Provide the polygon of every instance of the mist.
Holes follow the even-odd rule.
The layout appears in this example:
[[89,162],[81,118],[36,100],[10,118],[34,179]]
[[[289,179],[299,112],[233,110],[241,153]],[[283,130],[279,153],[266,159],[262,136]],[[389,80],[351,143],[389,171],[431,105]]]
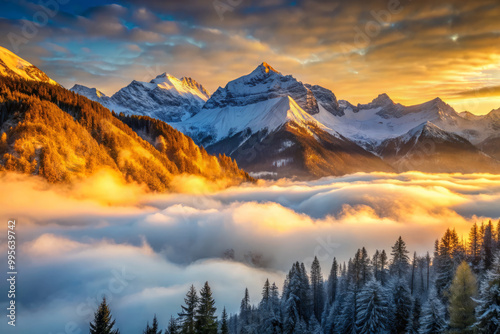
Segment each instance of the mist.
[[[309,267],[315,255],[320,259],[324,277],[328,274],[333,257],[342,262],[348,260],[358,248],[365,246],[371,255],[376,249],[388,251],[398,237],[402,236],[411,252],[422,254],[433,249],[434,242],[449,227],[455,228],[460,235],[466,235],[473,223],[499,218],[500,176],[485,174],[431,174],[417,173],[387,174],[383,173],[357,174],[308,182],[295,182],[284,180],[251,184],[220,190],[201,179],[178,179],[178,194],[151,194],[139,185],[125,183],[110,171],[101,171],[87,180],[68,186],[50,185],[40,178],[7,173],[0,176],[0,216],[17,219],[19,274],[18,294],[19,312],[18,327],[19,332],[86,333],[98,300],[104,295],[109,299],[113,314],[122,333],[139,333],[156,312],[161,326],[165,327],[171,315],[176,315],[191,283],[199,289],[206,280],[211,284],[219,313],[224,306],[231,312],[237,312],[245,287],[249,288],[252,303],[259,303],[261,288],[267,277],[281,288],[286,273],[294,261],[302,261]],[[1,251],[6,251],[5,224],[2,224]]]

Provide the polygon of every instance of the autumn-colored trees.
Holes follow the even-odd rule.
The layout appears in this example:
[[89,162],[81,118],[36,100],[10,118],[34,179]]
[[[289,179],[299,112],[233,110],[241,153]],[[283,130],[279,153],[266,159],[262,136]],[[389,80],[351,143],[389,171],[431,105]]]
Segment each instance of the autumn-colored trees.
[[116,115],[97,103],[60,87],[40,82],[31,82],[3,77],[0,83],[0,165],[3,169],[44,176],[49,182],[66,182],[92,174],[102,167],[118,171],[125,180],[145,184],[151,191],[167,191],[172,177],[183,173],[200,175],[208,179],[214,180],[224,178],[238,182],[249,180],[249,176],[238,168],[235,162],[229,158],[211,156],[204,149],[197,146],[192,140],[163,122],[145,117]]

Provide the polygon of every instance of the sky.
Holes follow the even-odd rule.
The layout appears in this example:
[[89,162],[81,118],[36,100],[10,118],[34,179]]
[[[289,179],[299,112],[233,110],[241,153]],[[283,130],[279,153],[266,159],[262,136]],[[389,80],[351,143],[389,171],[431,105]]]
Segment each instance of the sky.
[[367,103],[381,93],[387,93],[394,101],[407,105],[425,102],[438,96],[460,111],[466,110],[476,114],[484,114],[500,106],[500,3],[496,0],[417,0],[358,0],[344,1],[294,0],[191,0],[177,1],[155,0],[100,1],[54,0],[35,1],[17,0],[1,0],[0,44],[39,67],[52,78],[68,88],[77,83],[97,88],[109,95],[135,80],[148,81],[164,72],[180,77],[189,76],[200,82],[211,92],[242,75],[249,73],[264,60],[284,74],[291,74],[303,82],[320,85],[332,90],[338,97],[354,103]]
[[[212,288],[219,316],[224,305],[231,314],[238,311],[245,288],[249,289],[252,304],[260,302],[262,287],[266,279],[276,283],[281,292],[286,274],[295,261],[303,262],[308,269],[316,255],[319,259],[324,277],[328,276],[334,256],[341,263],[354,256],[357,249],[365,246],[371,258],[375,251],[384,249],[388,254],[400,235],[411,252],[423,257],[428,250],[432,255],[435,240],[442,237],[447,228],[455,228],[460,237],[467,236],[472,225],[493,219],[496,227],[500,214],[500,176],[485,174],[427,174],[416,172],[398,174],[376,173],[331,177],[309,182],[290,182],[285,180],[244,185],[215,192],[155,194],[147,193],[139,185],[127,184],[110,171],[102,170],[91,177],[68,186],[51,184],[39,177],[11,173],[0,175],[0,202],[10,204],[0,207],[0,217],[16,217],[18,272],[17,292],[18,320],[15,330],[9,329],[6,321],[0,322],[0,333],[88,333],[88,325],[102,295],[106,296],[121,333],[126,334],[140,333],[156,312],[161,328],[165,328],[171,315],[176,315],[191,284],[199,290],[206,280]],[[128,195],[114,198],[114,203],[102,197],[102,184]],[[0,227],[0,252],[7,252],[6,232],[7,223]],[[0,280],[0,291],[8,291],[7,280]],[[6,261],[1,261],[0,270],[7,273]],[[0,308],[7,308],[7,299],[0,299]],[[26,211],[26,202],[32,203]]]

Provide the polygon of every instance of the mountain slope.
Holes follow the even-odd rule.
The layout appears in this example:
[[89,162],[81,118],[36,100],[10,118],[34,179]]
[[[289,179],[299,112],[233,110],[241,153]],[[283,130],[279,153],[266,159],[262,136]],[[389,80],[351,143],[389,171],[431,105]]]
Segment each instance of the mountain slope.
[[14,78],[44,82],[57,85],[55,81],[49,78],[45,73],[40,70],[35,66],[23,59],[19,57],[10,51],[0,46],[0,75],[9,77]]
[[[68,182],[91,174],[102,168],[108,168],[116,171],[129,181],[144,184],[152,191],[164,191],[169,189],[170,183],[174,177],[184,173],[198,175],[211,180],[224,181],[228,184],[239,183],[250,179],[247,174],[238,169],[236,164],[228,158],[210,156],[189,138],[160,121],[153,122],[143,121],[141,128],[148,136],[149,141],[145,140],[101,105],[60,87],[41,82],[27,81],[3,77],[0,83],[0,169],[17,171],[29,174],[41,175],[51,182]],[[147,128],[162,129],[153,131]]]
[[405,135],[385,140],[377,149],[377,153],[393,166],[400,172],[412,170],[416,170],[426,172],[461,172],[465,173],[484,172],[496,172],[500,171],[500,163],[495,159],[485,154],[473,145],[467,140],[453,133],[446,132],[431,122],[425,122],[406,133]]
[[129,85],[121,89],[112,96],[109,97],[100,92],[95,88],[90,88],[80,85],[75,85],[71,90],[92,100],[100,103],[109,109],[118,113],[122,112],[128,115],[136,115],[149,116],[167,122],[177,122],[188,118],[194,115],[201,109],[205,102],[210,96],[204,87],[193,79],[184,77],[179,79],[166,73],[165,72],[149,82],[132,81]]

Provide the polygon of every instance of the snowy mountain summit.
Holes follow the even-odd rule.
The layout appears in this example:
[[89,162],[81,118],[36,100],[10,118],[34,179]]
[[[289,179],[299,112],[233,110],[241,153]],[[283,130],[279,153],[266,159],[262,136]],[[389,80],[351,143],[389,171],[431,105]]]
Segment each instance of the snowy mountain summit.
[[191,78],[185,77],[179,79],[167,73],[162,73],[149,82],[143,82],[134,80],[127,86],[121,89],[111,97],[106,96],[101,92],[94,88],[90,88],[80,85],[75,85],[71,90],[90,99],[100,103],[109,109],[119,113],[150,116],[168,122],[176,122],[184,120],[194,115],[202,108],[209,96],[208,91],[200,84]]
[[265,62],[260,65],[251,73],[230,82],[223,88],[219,88],[205,105],[203,109],[214,109],[228,107],[240,107],[280,97],[289,96],[294,99],[299,106],[308,113],[313,115],[319,112],[318,103],[313,91],[301,82],[297,80],[291,75],[283,75]]
[[391,171],[390,167],[384,164],[379,158],[320,122],[315,116],[322,110],[332,116],[339,113],[339,103],[332,92],[319,86],[304,84],[290,75],[283,75],[268,64],[264,62],[249,74],[232,81],[217,90],[206,103],[199,113],[184,121],[172,125],[191,137],[198,143],[204,145],[210,153],[224,153],[236,159],[241,166],[254,173],[264,172],[278,177],[303,175],[307,177],[333,175],[360,171],[362,166],[369,170],[378,170]]

